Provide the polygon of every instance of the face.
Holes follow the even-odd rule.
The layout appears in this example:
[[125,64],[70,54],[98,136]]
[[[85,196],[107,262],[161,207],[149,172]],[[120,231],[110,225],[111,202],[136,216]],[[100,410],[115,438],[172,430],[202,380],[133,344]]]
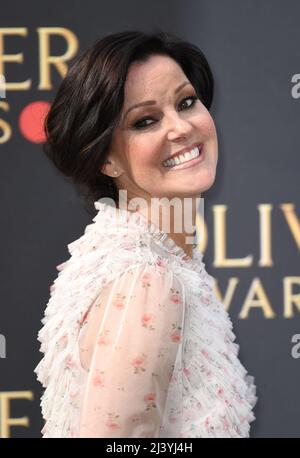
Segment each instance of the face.
[[[178,197],[200,197],[203,192],[211,187],[215,179],[218,154],[217,136],[214,122],[209,112],[198,98],[194,88],[176,61],[167,56],[159,55],[152,55],[147,62],[135,62],[130,65],[125,84],[124,103],[119,124],[113,133],[111,145],[107,161],[102,172],[114,178],[118,189],[126,189],[128,198],[142,197],[148,201],[152,197],[165,197],[169,198]],[[164,167],[163,162],[181,150],[186,149],[190,152],[196,145],[202,145],[201,155],[192,159],[189,155],[187,162],[171,167]],[[138,107],[131,109],[133,105],[149,101],[156,101]],[[192,155],[197,153],[197,148]],[[116,169],[118,174],[114,175]]]

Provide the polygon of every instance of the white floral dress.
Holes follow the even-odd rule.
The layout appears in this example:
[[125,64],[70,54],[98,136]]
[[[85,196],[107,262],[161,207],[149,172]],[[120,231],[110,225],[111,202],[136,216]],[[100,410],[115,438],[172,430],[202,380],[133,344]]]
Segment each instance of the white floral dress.
[[34,370],[44,389],[41,399],[42,414],[45,421],[42,432],[43,438],[114,437],[137,438],[141,437],[164,438],[248,437],[256,399],[254,382],[238,359],[238,349],[229,316],[215,294],[213,277],[207,273],[198,247],[194,245],[192,259],[167,235],[140,213],[117,208],[96,200],[97,214],[82,236],[68,245],[71,258],[57,267],[59,273],[50,289],[50,297],[42,320],[43,326],[38,335],[43,357]]

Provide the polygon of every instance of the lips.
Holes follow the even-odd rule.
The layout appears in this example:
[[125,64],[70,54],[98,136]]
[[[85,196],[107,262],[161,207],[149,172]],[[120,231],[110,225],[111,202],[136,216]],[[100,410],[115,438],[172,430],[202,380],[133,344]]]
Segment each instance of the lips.
[[172,166],[163,166],[165,170],[169,172],[178,171],[196,166],[196,165],[201,163],[204,161],[206,153],[204,148],[203,145],[198,145],[201,146],[200,151],[199,149],[200,154],[194,158],[188,160],[182,163],[177,164]]
[[165,162],[166,160],[173,159],[176,157],[180,156],[180,154],[184,155],[186,152],[190,152],[191,151],[195,148],[198,147],[201,154],[201,148],[203,147],[203,143],[194,143],[194,144],[174,153],[162,161]]
[[[162,162],[163,167],[166,168],[172,168],[181,165],[183,165],[192,161],[198,157],[200,157],[203,149],[203,144],[200,144],[195,146],[192,150],[180,154],[174,155],[170,158]],[[182,156],[185,160],[181,163],[182,160]]]

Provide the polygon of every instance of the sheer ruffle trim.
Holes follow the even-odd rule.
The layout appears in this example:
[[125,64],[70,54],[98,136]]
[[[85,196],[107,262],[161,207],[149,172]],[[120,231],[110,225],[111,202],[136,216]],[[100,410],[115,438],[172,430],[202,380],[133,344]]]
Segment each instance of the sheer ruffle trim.
[[162,230],[151,221],[150,221],[141,213],[128,211],[124,209],[115,207],[105,202],[96,201],[94,204],[96,209],[99,211],[94,220],[96,221],[101,221],[102,227],[106,230],[113,225],[115,226],[116,230],[125,232],[129,230],[136,232],[138,228],[139,237],[144,236],[149,237],[156,242],[156,244],[168,253],[175,261],[180,263],[184,266],[196,272],[201,273],[203,269],[204,265],[202,261],[203,255],[197,247],[196,238],[193,244],[193,258],[186,254],[184,250],[179,246],[175,242],[167,233]]
[[79,238],[68,245],[68,250],[71,256],[68,260],[57,266],[58,274],[50,288],[50,297],[45,309],[44,316],[41,321],[43,325],[38,334],[38,340],[41,344],[40,349],[44,356],[34,370],[44,389],[40,403],[43,417],[45,421],[42,431],[43,437],[72,437],[76,434],[78,426],[76,421],[79,417],[81,386],[85,379],[86,373],[79,363],[79,357],[73,352],[77,347],[77,340],[83,318],[98,296],[100,291],[118,275],[136,264],[145,262],[145,258],[139,250],[132,250],[136,241],[131,237],[122,238],[114,230],[114,226],[110,225],[110,231],[106,233],[101,224],[95,224],[96,217],[93,224],[86,226],[84,234]]
[[[80,327],[85,315],[96,299],[101,289],[119,275],[131,267],[153,260],[154,254],[146,248],[152,239],[167,253],[166,259],[171,262],[176,276],[183,283],[186,294],[183,338],[174,367],[173,375],[170,384],[159,437],[247,437],[249,433],[249,424],[254,418],[252,410],[256,402],[254,382],[238,360],[238,345],[234,343],[235,338],[230,319],[223,306],[217,299],[213,290],[214,279],[206,272],[201,253],[194,247],[193,260],[165,234],[140,214],[127,212],[95,201],[95,206],[99,211],[82,236],[68,245],[71,258],[57,267],[59,273],[50,290],[50,297],[42,320],[43,326],[38,335],[40,350],[44,355],[34,371],[44,388],[40,403],[45,424],[42,431],[43,437],[77,437],[80,414],[81,398],[84,387],[86,372],[80,365],[79,355],[75,353]],[[116,211],[121,219],[119,229],[116,224]]]
[[252,411],[257,402],[256,391],[253,377],[249,375],[238,359],[239,346],[234,342],[236,338],[232,330],[232,322],[222,303],[218,299],[213,289],[214,278],[204,271],[198,280],[185,270],[177,271],[184,284],[189,284],[192,292],[186,298],[186,311],[182,346],[177,358],[174,368],[174,373],[171,381],[161,429],[159,437],[188,437],[203,438],[208,437],[233,438],[249,437],[250,423],[256,419]]

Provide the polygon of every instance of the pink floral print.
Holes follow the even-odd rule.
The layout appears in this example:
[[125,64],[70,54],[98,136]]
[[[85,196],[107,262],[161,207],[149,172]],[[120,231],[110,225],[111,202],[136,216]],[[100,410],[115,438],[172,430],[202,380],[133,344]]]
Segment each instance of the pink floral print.
[[191,438],[196,437],[249,437],[250,422],[255,418],[252,410],[256,402],[254,380],[240,363],[230,318],[214,292],[214,278],[208,275],[198,248],[194,246],[192,259],[169,237],[141,214],[128,212],[97,201],[94,206],[99,211],[82,236],[68,245],[71,258],[57,266],[58,276],[50,286],[50,297],[38,336],[44,356],[35,369],[38,379],[45,389],[41,398],[41,408],[45,423],[41,431],[44,438],[113,437]]
[[[79,437],[129,437],[145,425],[148,437],[154,437],[160,423],[159,413],[163,408],[174,361],[182,335],[183,304],[179,289],[174,287],[173,273],[164,266],[165,275],[161,276],[162,262],[158,267],[154,265],[139,267],[123,275],[106,290],[105,297],[111,297],[111,303],[106,303],[104,313],[101,320],[97,321],[96,305],[85,319],[84,338],[78,342],[84,349],[88,340],[91,348],[92,357],[85,361],[88,353],[80,352],[83,366],[88,368],[88,382],[86,386],[80,422]],[[161,394],[157,394],[157,386],[160,386]],[[104,303],[100,296],[98,302]],[[89,335],[94,338],[89,340]],[[99,344],[94,346],[94,341]]]

